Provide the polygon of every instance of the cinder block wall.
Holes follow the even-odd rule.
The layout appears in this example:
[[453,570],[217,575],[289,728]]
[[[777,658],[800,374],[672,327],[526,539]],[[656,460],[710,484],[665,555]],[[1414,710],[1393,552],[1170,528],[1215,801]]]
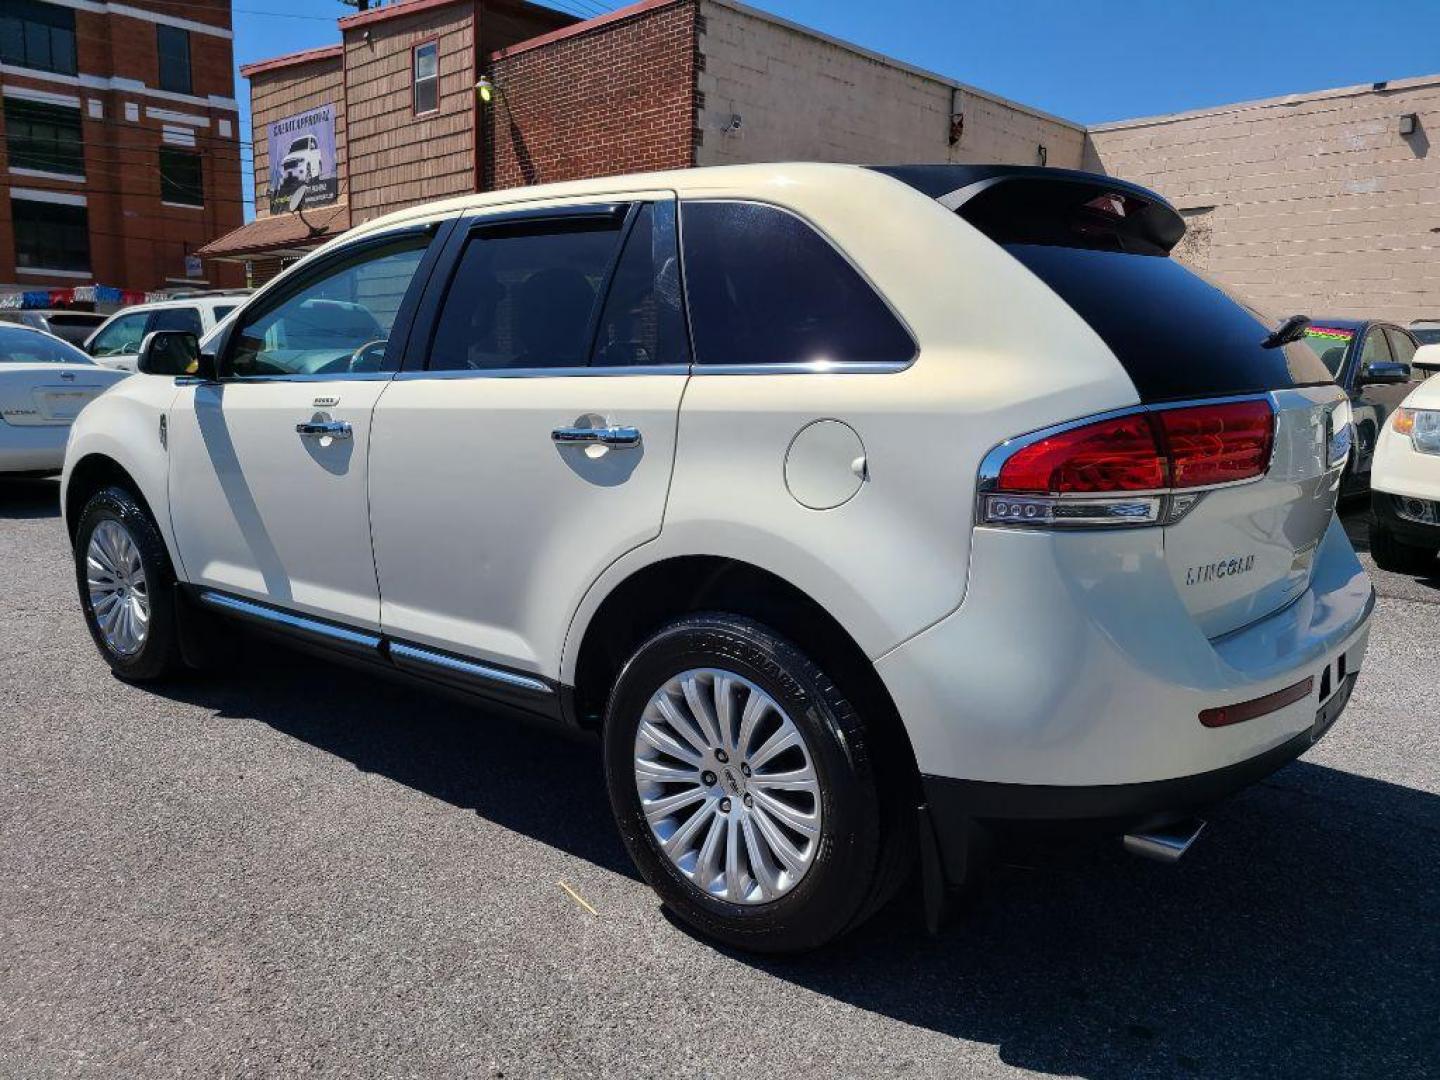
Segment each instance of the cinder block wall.
[[502,92],[488,113],[486,186],[496,189],[606,175],[689,167],[694,161],[696,3],[691,0],[651,5],[619,19],[600,19],[538,37],[490,55],[489,70]]
[[[1440,76],[1390,82],[1384,89],[1361,86],[1093,127],[1087,148],[1087,167],[1148,185],[1174,202],[1186,217],[1190,231],[1178,255],[1271,313],[1379,317],[1403,322],[1440,313],[1440,145]],[[1398,122],[1405,113],[1419,117],[1414,135],[1401,136]]]
[[[1078,168],[1083,158],[1084,127],[941,78],[728,0],[701,0],[697,165],[711,165],[783,160],[811,160],[869,163],[928,162],[993,162],[1039,164],[1041,145],[1051,166]],[[958,144],[950,144],[952,108],[959,111],[964,121]]]

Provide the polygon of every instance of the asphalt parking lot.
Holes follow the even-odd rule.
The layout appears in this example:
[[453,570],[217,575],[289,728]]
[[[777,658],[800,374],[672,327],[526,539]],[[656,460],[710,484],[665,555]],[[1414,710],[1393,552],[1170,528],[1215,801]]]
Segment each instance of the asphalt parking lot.
[[[1426,580],[1375,573],[1380,599],[1368,658],[1349,710],[1325,740],[1298,762],[1218,810],[1200,844],[1175,868],[1132,860],[1110,842],[1011,852],[980,895],[936,939],[925,936],[904,904],[821,956],[775,962],[722,953],[672,924],[632,870],[610,824],[595,747],[290,654],[247,647],[233,673],[143,691],[113,680],[94,650],[79,613],[52,481],[0,486],[0,1076],[720,1077],[725,1076],[1176,1076],[1419,1077],[1440,1072],[1440,562]],[[1351,513],[1352,532],[1364,545],[1363,513]]]

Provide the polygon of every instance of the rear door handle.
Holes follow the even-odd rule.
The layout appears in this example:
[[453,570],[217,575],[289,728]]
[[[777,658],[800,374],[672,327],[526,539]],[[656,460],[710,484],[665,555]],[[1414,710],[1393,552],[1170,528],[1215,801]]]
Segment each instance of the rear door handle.
[[352,428],[348,422],[340,421],[329,421],[325,422],[301,422],[296,425],[296,432],[303,437],[328,437],[338,439],[348,439],[352,437]]
[[552,432],[552,440],[559,445],[576,445],[597,444],[631,447],[641,444],[641,434],[638,428],[627,426],[607,426],[603,427],[557,427]]

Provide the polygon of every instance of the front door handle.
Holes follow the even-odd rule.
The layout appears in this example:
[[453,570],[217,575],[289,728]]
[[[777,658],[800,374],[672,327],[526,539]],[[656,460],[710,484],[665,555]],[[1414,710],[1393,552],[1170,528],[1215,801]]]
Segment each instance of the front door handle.
[[552,432],[552,440],[559,445],[580,445],[595,444],[631,447],[641,444],[641,434],[638,428],[627,426],[612,426],[599,427],[557,427]]
[[302,422],[296,424],[296,432],[303,437],[315,437],[319,438],[328,437],[338,439],[350,439],[352,435],[352,428],[348,422],[340,421],[328,421],[324,422]]

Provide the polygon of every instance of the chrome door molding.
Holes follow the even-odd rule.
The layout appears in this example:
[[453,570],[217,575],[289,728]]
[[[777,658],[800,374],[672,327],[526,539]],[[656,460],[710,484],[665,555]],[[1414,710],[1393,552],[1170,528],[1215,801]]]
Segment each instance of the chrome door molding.
[[440,650],[211,589],[189,589],[201,605],[221,615],[242,619],[264,630],[336,652],[363,657],[380,667],[454,687],[476,696],[529,709],[555,719],[561,718],[556,684],[540,676],[493,665]]

